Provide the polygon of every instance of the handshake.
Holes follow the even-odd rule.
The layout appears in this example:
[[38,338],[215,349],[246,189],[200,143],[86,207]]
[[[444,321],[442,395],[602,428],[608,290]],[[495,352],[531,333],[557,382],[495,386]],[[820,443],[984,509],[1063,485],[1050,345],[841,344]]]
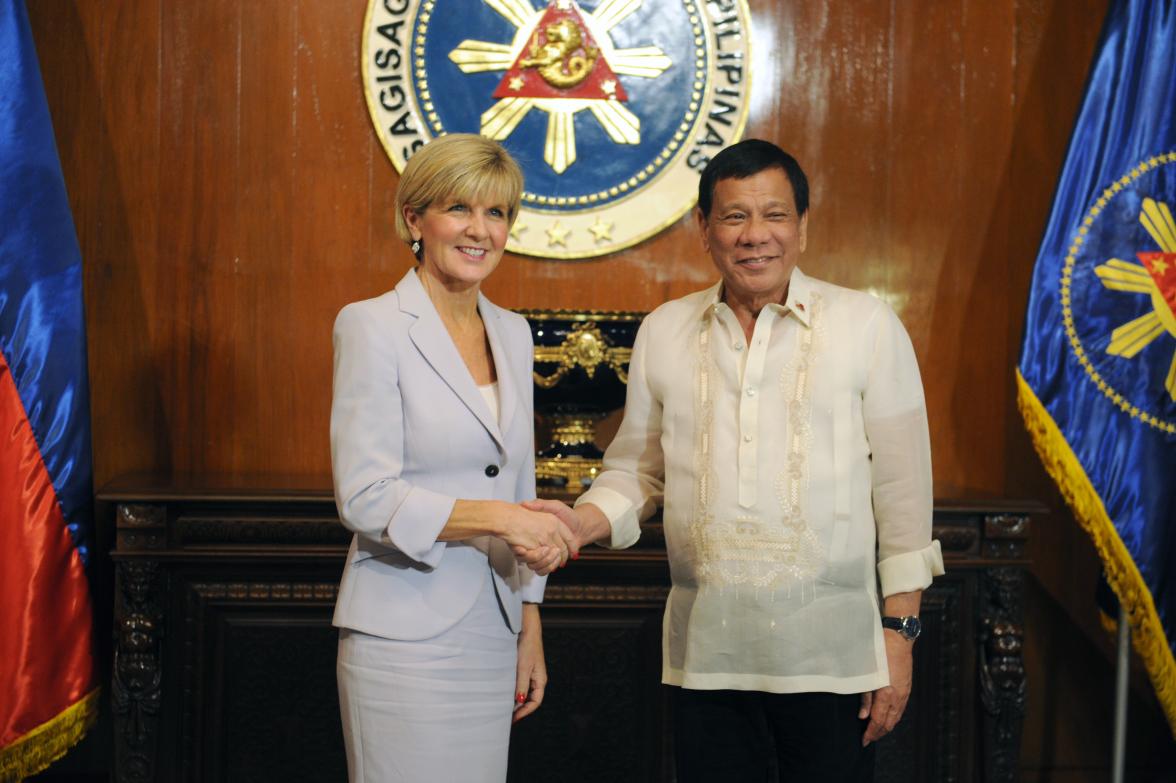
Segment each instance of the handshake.
[[560,501],[537,499],[509,507],[508,518],[504,520],[502,537],[511,547],[517,559],[539,575],[545,575],[565,565],[569,559],[577,559],[583,546],[605,537],[611,532],[608,521],[596,506],[587,503],[575,510]]

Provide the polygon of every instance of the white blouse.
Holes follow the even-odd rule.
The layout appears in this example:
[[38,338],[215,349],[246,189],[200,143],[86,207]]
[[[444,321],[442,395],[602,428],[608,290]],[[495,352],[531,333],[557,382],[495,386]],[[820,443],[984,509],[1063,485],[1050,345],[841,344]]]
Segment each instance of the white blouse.
[[498,382],[496,381],[486,385],[480,385],[477,387],[483,398],[486,402],[492,416],[495,421],[499,421],[500,412],[499,391]]
[[691,688],[857,693],[887,685],[888,673],[879,616],[878,582],[884,595],[923,589],[944,570],[938,543],[931,540],[932,489],[928,424],[918,368],[909,337],[890,308],[872,296],[806,277],[799,269],[793,271],[786,304],[766,306],[759,315],[749,345],[731,308],[720,301],[721,284],[661,306],[644,320],[634,344],[623,425],[604,456],[604,471],[576,503],[595,503],[611,521],[613,547],[630,547],[640,535],[639,523],[661,503],[672,582],[663,625],[663,682]]

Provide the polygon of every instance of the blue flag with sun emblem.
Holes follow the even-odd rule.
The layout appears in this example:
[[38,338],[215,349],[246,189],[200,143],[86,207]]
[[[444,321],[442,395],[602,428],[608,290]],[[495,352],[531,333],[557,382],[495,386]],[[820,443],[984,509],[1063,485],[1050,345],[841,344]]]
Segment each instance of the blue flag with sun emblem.
[[1127,0],[1112,3],[1096,53],[1034,273],[1017,376],[1019,405],[1040,456],[1099,551],[1108,578],[1131,622],[1135,647],[1144,661],[1174,734],[1176,729],[1176,489],[1176,206],[1176,0]]

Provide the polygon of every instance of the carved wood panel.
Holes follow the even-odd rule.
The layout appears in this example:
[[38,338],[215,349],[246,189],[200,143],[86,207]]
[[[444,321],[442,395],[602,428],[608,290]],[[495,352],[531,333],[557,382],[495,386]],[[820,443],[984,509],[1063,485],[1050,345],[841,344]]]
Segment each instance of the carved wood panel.
[[602,604],[596,609],[565,609],[553,604],[544,611],[544,642],[549,672],[549,685],[542,709],[515,726],[512,736],[508,781],[520,783],[554,778],[568,783],[665,779],[665,757],[656,750],[663,744],[667,727],[667,699],[660,682],[661,606],[617,611]]
[[[112,696],[116,734],[116,780],[122,783],[145,781],[341,781],[345,776],[334,669],[337,634],[329,623],[345,551],[329,493],[156,491],[124,490],[102,496],[116,505],[118,575]],[[669,698],[660,681],[660,625],[669,579],[657,523],[638,547],[620,552],[590,549],[572,567],[552,575],[544,602],[544,635],[550,683],[543,709],[514,728],[509,780],[611,781],[619,783],[673,780]],[[924,634],[916,647],[915,687],[905,720],[878,746],[878,780],[948,783],[1014,779],[1025,690],[1020,597],[1023,561],[1005,556],[1023,550],[1030,530],[1027,515],[1007,508],[957,503],[936,508],[936,532],[943,531],[948,573],[923,595]]]

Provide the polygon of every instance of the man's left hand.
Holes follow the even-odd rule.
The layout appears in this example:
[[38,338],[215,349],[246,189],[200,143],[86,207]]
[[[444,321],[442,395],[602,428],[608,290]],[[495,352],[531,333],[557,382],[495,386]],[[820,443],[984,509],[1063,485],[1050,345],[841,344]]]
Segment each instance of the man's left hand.
[[894,630],[883,630],[889,671],[890,685],[862,695],[862,705],[858,715],[860,719],[870,718],[862,739],[863,747],[882,738],[896,726],[904,713],[912,687],[913,653],[913,643]]

